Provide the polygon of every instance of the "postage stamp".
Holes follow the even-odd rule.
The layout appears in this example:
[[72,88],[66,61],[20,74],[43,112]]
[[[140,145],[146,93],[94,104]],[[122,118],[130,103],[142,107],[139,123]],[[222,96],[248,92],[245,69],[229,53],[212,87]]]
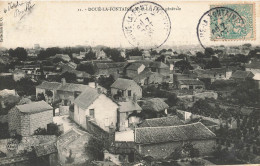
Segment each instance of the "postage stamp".
[[210,36],[212,41],[219,40],[254,40],[256,36],[255,31],[255,10],[254,3],[248,4],[245,3],[241,4],[230,4],[214,5],[210,5],[211,10],[209,14],[210,14],[210,30],[211,34]]
[[163,7],[156,3],[152,2],[138,2],[130,7],[124,16],[122,26],[123,32],[129,43],[133,46],[141,48],[156,48],[160,47],[164,43],[165,43],[169,36],[171,31],[171,22],[169,17],[167,13]]

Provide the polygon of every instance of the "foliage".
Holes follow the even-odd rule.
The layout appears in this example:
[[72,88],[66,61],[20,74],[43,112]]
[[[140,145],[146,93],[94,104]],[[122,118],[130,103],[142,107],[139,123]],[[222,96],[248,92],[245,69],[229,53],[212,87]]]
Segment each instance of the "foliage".
[[39,128],[34,131],[34,135],[47,135],[47,130],[44,128]]
[[164,55],[160,55],[160,57],[156,58],[155,61],[162,62],[166,61],[165,60],[165,56]]
[[50,90],[46,90],[45,94],[49,97],[53,97],[53,92]]
[[79,64],[77,68],[77,70],[86,72],[92,75],[95,74],[96,70],[93,64],[91,63],[87,63],[83,64]]
[[175,94],[170,94],[168,97],[168,98],[166,102],[170,107],[175,106],[177,104],[178,100],[177,95]]
[[8,123],[1,123],[0,121],[0,139],[10,138],[8,137],[10,137],[8,129]]
[[61,62],[65,62],[62,58],[58,57],[56,57],[53,59],[53,63],[56,63],[54,64]]
[[192,70],[193,69],[189,62],[185,60],[182,60],[175,63],[175,65],[176,68],[179,68],[181,73],[185,70]]
[[204,55],[205,53],[205,57],[209,58],[210,57],[213,55],[214,55],[215,52],[214,52],[213,48],[209,47],[207,47],[206,49],[205,47]]
[[63,73],[59,76],[58,81],[61,81],[62,78],[65,78],[66,82],[69,83],[75,83],[76,81],[76,77],[77,79],[76,74],[68,72],[65,72]]
[[104,49],[105,54],[106,52],[107,57],[108,57],[114,61],[115,62],[124,62],[125,60],[121,55],[120,51],[119,50],[115,48],[110,48],[108,47]]
[[38,93],[37,96],[37,100],[39,101],[43,100],[46,101],[44,93]]
[[47,130],[44,128],[39,128],[34,131],[34,135],[53,135],[60,136],[62,134],[62,130],[61,132],[57,124],[53,123],[51,123],[47,125]]
[[57,54],[61,54],[62,52],[60,48],[58,47],[50,47],[52,48],[48,48],[45,50],[41,50],[39,54],[36,56],[40,59],[46,59],[50,57],[55,56]]
[[29,78],[25,77],[27,78],[23,78],[16,82],[16,86],[15,90],[16,90],[19,96],[28,95],[26,96],[35,95],[35,85],[33,81]]
[[8,50],[9,55],[12,57],[16,57],[20,60],[23,61],[27,59],[27,55],[28,55],[26,50],[22,47],[17,47],[15,50],[11,49]]
[[158,54],[159,53],[155,50],[150,49],[152,50],[150,50],[150,55],[153,56]]
[[142,56],[142,52],[143,51],[139,50],[139,48],[136,48],[132,49],[128,49],[126,50],[126,54],[127,58],[131,57],[132,56]]
[[216,68],[220,68],[221,66],[221,65],[218,58],[214,56],[212,56],[212,60],[207,63],[205,67],[207,69]]
[[105,88],[108,89],[110,89],[110,87],[114,82],[115,81],[112,75],[108,76],[110,77],[100,76],[98,79],[98,81],[99,85],[100,85]]
[[85,54],[85,59],[88,60],[95,60],[96,58],[96,54],[91,50]]
[[92,138],[91,136],[89,140],[87,144],[86,142],[86,147],[85,149],[87,153],[87,154],[91,155],[91,159],[94,160],[103,160],[104,156],[103,152],[105,145],[104,146],[104,141],[93,137]]

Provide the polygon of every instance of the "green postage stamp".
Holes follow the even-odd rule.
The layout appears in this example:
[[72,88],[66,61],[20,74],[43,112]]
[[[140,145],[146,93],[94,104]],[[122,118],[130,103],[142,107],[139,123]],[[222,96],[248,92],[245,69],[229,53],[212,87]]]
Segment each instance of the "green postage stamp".
[[228,4],[214,5],[210,5],[210,10],[209,14],[210,18],[210,35],[211,41],[224,40],[255,40],[256,35],[255,26],[255,4],[253,3],[243,3],[241,4]]

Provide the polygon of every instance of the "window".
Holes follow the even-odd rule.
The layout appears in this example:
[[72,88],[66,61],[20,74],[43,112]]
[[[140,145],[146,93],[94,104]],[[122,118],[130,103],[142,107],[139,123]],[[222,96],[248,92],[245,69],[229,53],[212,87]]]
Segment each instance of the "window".
[[89,115],[91,118],[95,118],[95,116],[94,109],[89,109]]
[[108,127],[109,125],[109,118],[106,118],[105,121],[105,126]]
[[131,96],[131,90],[128,90],[128,96]]

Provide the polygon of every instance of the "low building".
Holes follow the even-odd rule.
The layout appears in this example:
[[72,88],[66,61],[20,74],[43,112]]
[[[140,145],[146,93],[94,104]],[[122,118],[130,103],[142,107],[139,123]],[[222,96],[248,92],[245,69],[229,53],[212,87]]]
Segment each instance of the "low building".
[[86,129],[88,129],[88,125],[87,121],[90,120],[101,128],[106,131],[109,131],[109,127],[112,125],[116,126],[117,122],[117,113],[118,105],[105,95],[96,89],[94,89],[89,87],[77,97],[74,102],[74,121],[82,127]]
[[142,98],[142,89],[135,81],[127,79],[119,78],[111,85],[111,93],[114,98],[117,96],[120,98],[130,99],[134,99],[134,98],[138,99]]
[[136,76],[142,72],[144,71],[145,67],[146,66],[141,63],[131,63],[126,69],[126,76],[130,78],[132,78]]
[[52,123],[53,121],[53,108],[48,104],[44,101],[40,101],[36,102],[33,102],[28,104],[20,105],[17,106],[10,110],[8,114],[8,120],[9,132],[12,133],[16,133],[23,136],[28,136],[33,135],[36,129],[41,128],[46,128],[47,130],[47,124]]
[[131,101],[126,101],[128,102],[120,102],[118,103],[119,107],[118,113],[119,119],[118,125],[119,131],[123,131],[129,129],[129,128],[133,128],[139,124],[140,122],[140,118],[136,115],[141,112],[142,108],[135,102]]
[[177,84],[179,90],[180,89],[205,89],[205,86],[203,82],[199,80],[195,79],[191,79],[187,80],[179,80]]
[[254,76],[254,74],[250,71],[244,71],[238,70],[233,73],[232,74],[231,79],[235,80],[236,81],[244,81],[248,79],[252,79]]
[[195,123],[185,125],[156,127],[151,127],[135,128],[134,136],[137,147],[138,152],[142,155],[146,156],[150,156],[156,159],[160,159],[165,158],[169,156],[173,153],[175,149],[181,147],[185,143],[189,142],[193,144],[194,148],[198,148],[200,156],[208,155],[213,152],[213,148],[216,144],[216,135],[206,127],[206,126],[199,122]]
[[170,67],[165,64],[166,63],[160,62],[152,62],[151,64],[150,62],[149,68],[150,68],[152,72],[158,72],[158,73],[163,75],[165,76],[169,76],[170,72]]
[[213,69],[201,70],[193,70],[195,71],[193,72],[197,74],[199,79],[210,79],[210,82],[213,82],[217,80],[225,80],[230,79],[230,78],[232,75],[232,71],[228,69],[224,68],[211,68]]
[[18,81],[23,78],[25,78],[26,74],[25,71],[18,69],[16,70],[14,70],[13,73],[13,77],[14,81]]
[[133,76],[133,80],[137,83],[142,86],[144,85],[155,84],[160,84],[166,81],[165,76],[162,75],[156,72],[146,71],[141,72],[138,76],[137,74],[134,78]]
[[[140,105],[143,110],[144,110],[144,114],[145,118],[150,118],[151,115],[157,116],[157,118],[160,114],[164,113],[162,114],[168,114],[167,109],[169,108],[168,104],[167,104],[160,98],[151,98],[153,99],[144,100],[146,101],[141,101]],[[142,102],[142,106],[141,104]]]
[[66,62],[69,62],[71,59],[68,54],[57,54],[53,57],[55,58],[59,58]]

